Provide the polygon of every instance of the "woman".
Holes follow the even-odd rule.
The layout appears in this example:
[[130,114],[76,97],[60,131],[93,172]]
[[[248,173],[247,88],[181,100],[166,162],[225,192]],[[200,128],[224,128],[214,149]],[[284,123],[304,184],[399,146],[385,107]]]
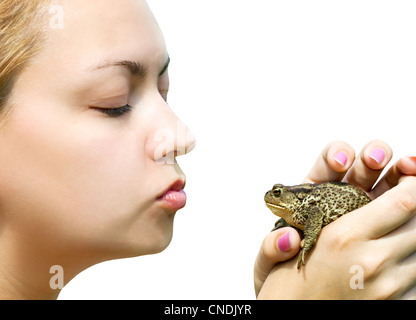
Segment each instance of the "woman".
[[[190,151],[196,141],[166,104],[169,81],[167,69],[169,60],[164,41],[157,25],[144,1],[32,1],[1,1],[0,8],[2,23],[0,40],[2,56],[0,69],[2,98],[1,158],[3,169],[0,175],[2,199],[1,220],[0,296],[4,298],[55,298],[59,292],[50,288],[50,266],[62,266],[66,283],[84,268],[105,260],[161,252],[170,243],[175,212],[185,205],[186,197],[184,193],[185,177],[173,157]],[[52,5],[59,5],[65,14],[63,28],[52,28],[48,20],[57,18],[49,13]]]
[[[0,298],[54,299],[60,293],[51,283],[51,270],[64,271],[64,283],[68,283],[79,272],[92,265],[105,260],[148,254],[163,251],[171,241],[174,213],[185,205],[186,197],[184,193],[185,178],[174,157],[189,152],[195,144],[194,138],[166,104],[169,83],[167,70],[169,58],[162,35],[145,1],[141,0],[64,1],[42,0],[23,1],[5,0],[0,3],[1,26],[0,30],[0,92],[2,120],[0,137],[2,169],[0,173]],[[341,153],[336,158],[342,167],[333,162],[331,151],[319,160],[309,176],[310,180],[342,179],[336,172],[344,172],[352,165],[353,157],[350,147],[342,150],[346,158],[345,164]],[[288,259],[295,254],[299,239],[291,239],[289,253],[267,251],[267,245],[263,245],[256,270],[258,290],[277,261]],[[355,175],[370,183],[375,178],[365,169]],[[264,297],[268,297],[266,289],[272,287],[273,272],[263,286]],[[377,165],[385,167],[389,157],[388,147],[383,144],[387,159]],[[414,198],[412,192],[402,187],[401,194]],[[335,143],[332,148],[341,148],[343,144]],[[328,259],[329,265],[341,262]],[[266,238],[275,237],[281,230]],[[361,161],[352,167],[358,169]],[[313,255],[318,255],[319,245]]]

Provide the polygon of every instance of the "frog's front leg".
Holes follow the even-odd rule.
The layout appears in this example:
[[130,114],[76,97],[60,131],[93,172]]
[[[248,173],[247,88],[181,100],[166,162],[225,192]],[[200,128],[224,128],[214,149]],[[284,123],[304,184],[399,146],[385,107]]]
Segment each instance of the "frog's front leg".
[[287,227],[291,227],[291,225],[286,222],[282,217],[281,219],[280,219],[276,222],[274,228],[270,231],[274,231],[280,228]]
[[295,229],[298,233],[300,238],[303,238],[303,232],[302,230],[295,227],[286,222],[283,218],[281,218],[275,223],[275,227],[270,231],[272,232],[278,229],[285,227],[291,227]]
[[301,265],[305,265],[305,256],[308,251],[313,248],[317,239],[322,228],[324,213],[322,210],[317,207],[312,207],[308,209],[308,217],[305,228],[304,233],[304,238],[301,242],[301,251],[299,255],[297,267],[299,269]]

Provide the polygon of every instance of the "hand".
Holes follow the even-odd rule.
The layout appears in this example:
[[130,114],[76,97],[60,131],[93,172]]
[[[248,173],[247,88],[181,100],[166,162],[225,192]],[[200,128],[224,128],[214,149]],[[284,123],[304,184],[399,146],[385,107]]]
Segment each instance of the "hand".
[[[416,201],[416,195],[412,194],[410,186],[416,182],[408,182],[391,190],[389,195],[381,197],[367,206],[345,216],[324,228],[315,249],[311,254],[304,271],[298,273],[290,267],[293,261],[278,265],[267,280],[267,288],[263,288],[264,282],[277,262],[284,261],[296,255],[299,248],[300,240],[295,230],[291,228],[280,229],[266,236],[256,261],[255,268],[255,291],[259,298],[318,298],[304,288],[316,293],[316,278],[321,285],[333,288],[336,282],[340,287],[350,289],[348,282],[353,275],[344,268],[353,266],[347,258],[346,253],[350,253],[352,257],[356,257],[359,250],[364,258],[371,260],[375,255],[374,248],[369,248],[370,239],[363,238],[363,233],[361,240],[366,239],[367,248],[361,243],[361,247],[353,247],[353,243],[360,243],[357,239],[351,239],[352,230],[356,230],[358,226],[363,226],[362,231],[370,231],[379,228],[390,231],[396,228],[395,232],[402,234],[404,230],[397,227],[411,228],[412,220],[393,221],[388,218],[394,214],[400,214],[401,203],[408,203],[407,213],[401,215],[408,219],[415,213],[410,204]],[[365,146],[358,158],[354,161],[355,157],[353,149],[348,145],[342,142],[335,142],[330,144],[325,148],[307,177],[305,182],[345,181],[356,185],[369,192],[370,196],[374,199],[397,185],[404,175],[416,175],[416,159],[407,157],[399,160],[386,174],[373,189],[373,185],[378,178],[382,170],[392,158],[392,150],[383,141],[373,141]],[[334,296],[333,292],[320,291],[320,298],[352,298],[359,293],[364,298],[376,298],[375,292],[368,290],[348,291],[348,295]],[[335,244],[344,242],[350,251],[346,252],[345,248],[337,259],[327,259],[336,255],[334,251],[341,249],[330,248]],[[334,271],[343,269],[342,274],[344,278],[329,277],[334,274],[322,272],[324,264]],[[393,241],[384,242],[385,249],[391,249],[395,248]],[[383,282],[381,276],[373,277],[376,281],[372,281],[375,287]],[[409,283],[416,277],[409,275],[403,283]],[[315,281],[311,276],[305,277],[312,274],[312,270],[316,270]],[[315,261],[319,255],[327,260]],[[340,233],[339,228],[346,228],[347,232]],[[386,257],[390,262],[394,261],[394,256]],[[375,213],[382,218],[378,220],[374,220]],[[382,235],[389,239],[391,233],[387,236],[385,231]],[[406,238],[412,248],[411,238]],[[279,285],[273,285],[279,278]],[[396,266],[401,262],[396,259]],[[356,221],[352,218],[359,215]],[[381,245],[382,241],[374,241]],[[365,216],[361,211],[368,212]],[[278,240],[284,235],[284,240]],[[331,239],[325,241],[326,236]],[[371,281],[367,281],[367,288]],[[296,295],[303,292],[303,296]],[[290,273],[284,275],[284,271]],[[349,223],[344,221],[348,218]],[[377,293],[386,292],[382,290]],[[318,250],[322,253],[317,254]]]

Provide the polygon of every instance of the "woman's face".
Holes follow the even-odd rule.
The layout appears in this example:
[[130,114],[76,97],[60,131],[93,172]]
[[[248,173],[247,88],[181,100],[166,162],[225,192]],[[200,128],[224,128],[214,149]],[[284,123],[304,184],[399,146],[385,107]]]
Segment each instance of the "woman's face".
[[[171,189],[180,190],[186,178],[172,156],[187,152],[195,144],[192,136],[167,105],[166,99],[169,83],[167,67],[169,60],[163,37],[145,1],[139,0],[103,0],[97,1],[71,0],[58,2],[61,7],[49,16],[53,22],[47,32],[48,40],[39,53],[16,79],[10,102],[13,106],[0,131],[0,207],[5,234],[18,234],[29,243],[65,251],[89,252],[105,259],[159,252],[165,248],[170,242],[175,211],[184,206],[184,194],[180,192],[165,192]],[[61,18],[62,26],[55,23]]]

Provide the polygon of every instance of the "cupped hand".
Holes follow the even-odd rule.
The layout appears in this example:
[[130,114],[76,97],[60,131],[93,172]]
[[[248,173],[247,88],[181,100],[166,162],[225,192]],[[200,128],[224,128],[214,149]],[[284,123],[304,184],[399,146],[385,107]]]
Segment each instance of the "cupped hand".
[[[345,216],[324,228],[314,251],[322,254],[312,253],[303,273],[292,270],[294,260],[284,263],[279,263],[290,259],[299,251],[300,239],[296,231],[292,228],[283,228],[268,234],[264,240],[256,260],[254,273],[256,297],[261,298],[312,298],[317,296],[306,292],[304,288],[310,288],[316,293],[321,291],[320,298],[351,298],[357,296],[357,291],[348,290],[350,286],[345,283],[353,275],[345,271],[346,266],[363,266],[363,270],[374,271],[364,262],[353,264],[346,255],[349,251],[352,256],[357,256],[357,251],[362,252],[367,260],[377,260],[368,244],[373,238],[369,237],[371,230],[382,229],[387,231],[378,233],[379,237],[385,236],[392,231],[403,234],[405,228],[411,228],[413,222],[408,220],[415,214],[412,205],[416,200],[416,194],[411,193],[413,182],[409,182],[399,187],[398,183],[403,181],[405,176],[416,175],[416,157],[405,157],[396,162],[380,180],[375,184],[381,173],[392,158],[392,149],[382,141],[376,140],[367,144],[356,159],[354,149],[344,142],[332,142],[325,147],[312,169],[306,178],[304,182],[316,183],[328,181],[344,181],[356,185],[366,191],[373,200],[392,188],[390,193],[367,206]],[[336,297],[333,292],[322,290],[315,290],[318,284],[311,278],[312,270],[316,270],[322,286],[328,285],[332,288],[331,281],[336,283],[342,288],[347,288],[348,294],[343,293]],[[368,230],[368,234],[361,233],[361,240],[366,239],[367,246],[353,247],[360,242],[351,240],[351,235],[357,236],[356,232],[350,230]],[[340,271],[344,278],[332,279],[329,275],[340,274],[336,272],[324,274],[321,269],[324,264],[329,266],[332,271]],[[377,298],[376,294],[370,290],[359,291],[363,298]],[[404,291],[390,289],[378,293],[384,292],[386,296],[396,296]],[[345,243],[350,250],[347,252],[342,246],[335,249],[330,246],[334,244]],[[389,211],[385,208],[390,208],[390,212],[403,218],[399,220],[389,219]],[[373,281],[375,287],[381,283],[381,277],[372,277],[379,281]],[[385,242],[389,249],[394,248],[393,241]],[[404,202],[406,209],[405,213],[399,214]],[[413,245],[409,239],[409,247],[408,252],[412,252]],[[336,250],[343,253],[336,261]],[[317,257],[328,258],[322,261],[317,261]],[[406,276],[405,283],[409,283],[411,278]],[[301,297],[295,293],[303,292],[305,295]],[[272,285],[279,279],[279,286]],[[283,276],[289,281],[281,281]],[[406,224],[403,230],[398,227]],[[267,278],[267,287],[263,287]],[[345,228],[342,233],[338,228]],[[386,260],[393,261],[391,256]],[[358,215],[356,221],[352,218]],[[373,273],[367,271],[367,276]],[[324,296],[329,293],[333,296]],[[378,219],[383,219],[383,224]],[[386,264],[380,263],[379,267]],[[287,276],[284,272],[290,272]],[[347,216],[349,221],[345,222]]]

